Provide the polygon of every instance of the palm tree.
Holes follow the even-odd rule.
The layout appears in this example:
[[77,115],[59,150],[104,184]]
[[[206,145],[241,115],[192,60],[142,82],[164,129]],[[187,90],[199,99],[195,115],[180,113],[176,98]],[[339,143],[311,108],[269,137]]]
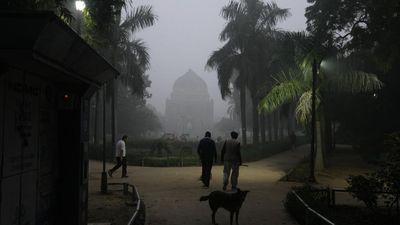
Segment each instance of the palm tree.
[[[256,74],[260,72],[261,64],[259,46],[260,41],[264,41],[265,36],[274,31],[274,27],[278,21],[286,18],[289,14],[288,9],[281,9],[274,3],[265,3],[259,0],[242,0],[238,1],[232,1],[222,9],[221,13],[223,18],[228,21],[220,35],[220,40],[227,43],[222,48],[212,53],[207,63],[208,68],[217,70],[220,89],[223,98],[231,93],[229,85],[233,82],[235,87],[240,90],[240,99],[241,115],[243,143],[246,144],[246,92],[246,88],[249,88],[251,94],[253,105],[253,143],[258,143],[259,137],[257,106],[258,102],[257,96],[258,78]],[[233,75],[235,71],[237,74],[236,79],[233,81]]]
[[[123,84],[131,90],[132,94],[142,97],[147,95],[145,90],[146,86],[145,72],[149,65],[149,57],[146,46],[143,41],[134,37],[135,33],[140,30],[153,25],[156,19],[151,6],[146,6],[132,7],[132,0],[119,0],[103,1],[87,0],[88,16],[86,17],[87,31],[86,40],[100,52],[120,71],[121,75],[118,80],[112,80],[107,92],[111,94],[107,97],[111,100],[111,121],[112,145],[115,141],[116,133],[116,125],[115,100],[119,82]],[[124,18],[122,13],[125,10]]]
[[140,97],[145,97],[147,93],[146,93],[144,88],[146,85],[145,73],[150,64],[149,62],[150,58],[147,49],[143,40],[134,37],[135,33],[142,29],[152,26],[157,18],[154,14],[151,6],[140,6],[127,13],[126,17],[118,27],[116,27],[116,32],[117,36],[115,40],[115,43],[117,47],[117,63],[121,73],[121,81],[125,86],[129,87],[132,93]]
[[222,98],[223,99],[232,94],[231,83],[239,90],[240,100],[240,109],[242,132],[242,141],[245,146],[247,144],[247,140],[246,117],[246,81],[245,83],[246,78],[244,75],[242,66],[244,58],[237,50],[233,42],[229,40],[225,45],[218,50],[214,51],[208,60],[206,66],[209,68],[217,70],[218,82]]
[[[324,98],[339,92],[350,93],[366,93],[383,88],[382,82],[378,79],[376,75],[364,72],[356,69],[351,58],[336,57],[321,61],[318,76],[318,83],[316,87],[316,109],[317,115],[316,120],[317,144],[317,148],[315,168],[320,170],[324,165],[323,161],[324,157],[322,146],[321,137],[323,137],[323,124],[320,123],[324,121],[324,105],[330,103],[324,101]],[[259,105],[259,110],[265,110],[270,112],[275,110],[282,105],[288,102],[296,102],[296,118],[302,125],[310,121],[312,106],[312,79],[311,62],[304,58],[297,66],[291,68],[280,72],[275,77],[275,84],[268,94],[262,100]]]
[[144,42],[140,39],[135,38],[134,35],[137,31],[153,25],[156,19],[151,6],[140,6],[126,12],[126,16],[121,23],[121,10],[118,11],[117,16],[117,22],[114,27],[112,43],[113,49],[111,59],[112,63],[118,68],[121,73],[119,80],[113,80],[111,87],[112,92],[111,96],[112,104],[112,110],[111,114],[112,118],[112,143],[115,143],[117,130],[116,113],[116,93],[120,82],[126,87],[130,89],[132,94],[142,98],[146,95],[145,87],[147,87],[145,76],[145,72],[148,68],[149,64],[149,55]]
[[[270,75],[275,74],[289,66],[294,64],[293,56],[295,47],[293,42],[287,38],[286,32],[278,31],[273,31],[268,33],[264,38],[264,40],[259,42],[258,44],[260,51],[259,58],[260,62],[256,64],[261,66],[257,75],[258,84],[257,91],[257,103],[269,92],[273,85],[274,81]],[[273,112],[275,118],[272,120],[272,114],[266,115],[265,116],[265,112],[260,112],[261,137],[264,144],[266,137],[265,133],[266,131],[265,123],[268,121],[269,140],[272,140],[272,123],[274,123],[274,134],[278,134],[279,125],[278,127],[280,117],[279,112]],[[275,135],[275,139],[278,140],[278,135]],[[264,118],[267,116],[269,118]],[[281,128],[284,126],[280,126]]]

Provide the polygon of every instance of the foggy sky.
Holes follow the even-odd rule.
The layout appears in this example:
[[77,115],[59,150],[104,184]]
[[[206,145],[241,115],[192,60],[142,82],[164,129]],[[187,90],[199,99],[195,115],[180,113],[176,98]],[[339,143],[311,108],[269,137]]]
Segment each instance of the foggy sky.
[[[189,70],[190,68],[206,81],[211,98],[214,99],[214,121],[216,122],[222,117],[227,115],[227,103],[222,100],[218,86],[217,76],[215,71],[205,71],[205,64],[212,51],[216,50],[223,45],[218,39],[220,33],[226,22],[220,15],[221,8],[228,3],[228,0],[134,0],[134,6],[139,5],[152,5],[154,11],[158,18],[154,26],[138,32],[137,37],[143,39],[149,49],[151,60],[151,67],[148,73],[152,82],[151,87],[149,90],[153,97],[147,103],[154,105],[160,113],[165,114],[165,101],[170,95],[175,80]],[[304,30],[306,26],[306,21],[304,14],[307,0],[275,0],[279,7],[284,8],[289,8],[292,15],[284,22],[278,25],[282,29],[295,31]]]

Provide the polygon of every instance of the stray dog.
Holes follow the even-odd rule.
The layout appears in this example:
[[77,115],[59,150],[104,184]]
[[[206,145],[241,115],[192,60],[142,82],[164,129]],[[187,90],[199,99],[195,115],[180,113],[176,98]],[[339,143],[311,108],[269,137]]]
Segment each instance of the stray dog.
[[232,225],[233,219],[234,214],[236,213],[236,225],[238,225],[238,219],[239,211],[245,199],[247,194],[250,191],[242,191],[239,189],[237,189],[237,192],[232,193],[228,193],[220,191],[215,191],[211,192],[208,196],[202,196],[199,201],[209,201],[209,204],[212,211],[212,224],[217,225],[215,221],[215,215],[217,210],[221,207],[225,209],[230,212],[230,225]]

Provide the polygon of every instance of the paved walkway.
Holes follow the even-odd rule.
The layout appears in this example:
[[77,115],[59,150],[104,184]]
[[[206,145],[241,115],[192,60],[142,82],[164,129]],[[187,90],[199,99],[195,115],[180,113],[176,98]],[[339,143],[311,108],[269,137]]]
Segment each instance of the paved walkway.
[[[201,189],[201,183],[197,180],[201,171],[201,167],[175,167],[165,168],[143,167],[130,167],[128,169],[129,178],[124,179],[116,178],[120,176],[119,171],[115,173],[114,178],[110,178],[108,182],[118,182],[127,181],[137,186],[147,206],[147,225],[206,225],[211,224],[211,212],[207,202],[200,202],[198,197],[205,195],[214,190],[220,190],[222,187],[222,166],[215,166],[212,171],[213,177],[210,185],[210,189]],[[283,207],[283,201],[287,192],[294,183],[278,182],[279,179],[285,175],[285,171],[293,167],[309,153],[309,146],[302,146],[293,151],[287,151],[265,159],[247,164],[249,167],[241,167],[239,178],[239,188],[250,191],[242,207],[239,219],[239,224],[244,225],[282,225],[280,224],[292,225],[296,224],[287,214]],[[90,161],[90,185],[91,189],[98,189],[101,168],[101,162]],[[220,225],[229,224],[229,213],[222,209],[217,212],[216,220]],[[111,168],[112,164],[108,164],[106,168]]]

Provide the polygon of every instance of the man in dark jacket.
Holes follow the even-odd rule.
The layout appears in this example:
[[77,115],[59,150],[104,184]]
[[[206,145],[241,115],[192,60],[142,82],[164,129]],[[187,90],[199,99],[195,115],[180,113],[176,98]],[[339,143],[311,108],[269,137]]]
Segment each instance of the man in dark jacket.
[[213,158],[216,162],[217,159],[216,146],[215,142],[211,139],[211,132],[207,131],[204,138],[200,140],[197,150],[201,161],[202,167],[202,174],[201,179],[204,185],[203,187],[208,188],[209,186],[210,179],[212,166],[213,164]]

